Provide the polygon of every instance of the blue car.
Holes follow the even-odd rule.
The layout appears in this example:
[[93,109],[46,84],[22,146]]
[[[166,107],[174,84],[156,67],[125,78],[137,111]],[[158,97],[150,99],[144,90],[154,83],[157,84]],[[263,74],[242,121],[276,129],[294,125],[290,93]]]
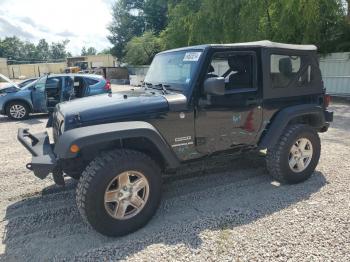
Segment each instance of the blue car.
[[56,74],[54,75],[46,75],[26,86],[21,88],[14,86],[0,88],[0,114],[5,115],[12,119],[19,120],[26,119],[30,113],[46,113],[52,111],[58,103],[78,98],[111,92],[111,85],[109,81],[98,75],[65,74]]

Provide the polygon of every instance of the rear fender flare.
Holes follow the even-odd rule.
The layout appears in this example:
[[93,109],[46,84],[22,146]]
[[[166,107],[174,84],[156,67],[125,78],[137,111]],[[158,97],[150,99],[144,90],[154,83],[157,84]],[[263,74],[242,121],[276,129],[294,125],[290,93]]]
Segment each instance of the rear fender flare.
[[320,106],[315,104],[315,105],[310,104],[308,105],[300,105],[288,107],[284,109],[279,112],[272,118],[272,122],[264,136],[260,140],[258,145],[259,149],[264,149],[273,147],[276,144],[283,133],[284,130],[290,122],[298,117],[305,116],[311,116],[314,120],[312,124],[313,127],[319,129],[323,128],[326,124],[324,109]]

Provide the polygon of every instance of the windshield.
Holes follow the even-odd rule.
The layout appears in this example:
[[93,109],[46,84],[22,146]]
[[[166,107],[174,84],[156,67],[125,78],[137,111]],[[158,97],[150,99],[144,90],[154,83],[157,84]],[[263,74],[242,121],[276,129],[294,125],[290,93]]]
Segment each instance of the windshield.
[[155,85],[159,84],[168,85],[170,89],[180,90],[184,90],[188,88],[191,82],[195,72],[198,66],[199,60],[202,53],[203,52],[194,50],[195,51],[180,51],[160,54],[155,57],[145,78],[145,83]]
[[47,75],[45,75],[32,82],[28,84],[21,88],[23,90],[28,89],[32,87],[37,87],[38,84],[39,86],[43,84],[45,84],[47,77]]

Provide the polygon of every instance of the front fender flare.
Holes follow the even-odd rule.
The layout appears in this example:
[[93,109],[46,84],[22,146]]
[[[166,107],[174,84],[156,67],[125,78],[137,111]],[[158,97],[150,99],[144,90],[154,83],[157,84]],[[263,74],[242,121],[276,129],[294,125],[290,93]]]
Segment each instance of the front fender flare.
[[282,110],[276,114],[273,118],[272,122],[267,131],[260,141],[258,145],[260,149],[264,149],[273,147],[278,141],[284,130],[290,122],[292,120],[296,118],[301,116],[312,115],[317,121],[313,123],[313,127],[320,129],[326,126],[325,111],[321,106],[314,104],[310,104],[306,105],[300,105],[288,107]]
[[146,122],[118,122],[120,123],[101,124],[99,125],[83,127],[70,130],[63,133],[59,138],[54,148],[54,152],[59,159],[75,158],[78,155],[73,153],[70,150],[71,145],[75,144],[81,148],[120,139],[131,138],[139,138],[141,137],[149,139],[157,148],[161,153],[169,167],[174,168],[178,167],[181,164],[175,154],[161,135],[152,125]]

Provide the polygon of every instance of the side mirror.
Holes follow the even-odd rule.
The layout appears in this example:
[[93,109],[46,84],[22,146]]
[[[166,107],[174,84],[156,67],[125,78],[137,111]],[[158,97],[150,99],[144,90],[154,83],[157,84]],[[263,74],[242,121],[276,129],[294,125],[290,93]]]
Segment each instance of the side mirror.
[[225,78],[221,77],[215,77],[213,78],[209,78],[205,80],[204,85],[204,91],[206,94],[213,95],[221,96],[225,95]]

